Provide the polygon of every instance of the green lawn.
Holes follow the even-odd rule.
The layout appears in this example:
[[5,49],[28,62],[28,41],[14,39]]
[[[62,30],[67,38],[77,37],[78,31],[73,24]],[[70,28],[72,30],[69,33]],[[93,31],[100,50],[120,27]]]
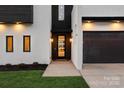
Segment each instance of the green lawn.
[[43,77],[41,76],[43,72],[39,70],[32,70],[30,71],[10,71],[4,72],[6,71],[2,72],[1,70],[0,75],[0,87],[3,88],[81,88],[85,87],[83,88],[88,88],[88,86],[86,82],[84,81],[86,80],[81,79],[83,78],[79,76],[71,77]]

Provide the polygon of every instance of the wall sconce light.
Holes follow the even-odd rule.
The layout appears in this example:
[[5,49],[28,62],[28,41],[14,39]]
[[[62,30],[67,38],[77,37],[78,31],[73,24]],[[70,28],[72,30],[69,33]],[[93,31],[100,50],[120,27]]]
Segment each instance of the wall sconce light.
[[23,22],[16,22],[16,24],[21,24]]
[[71,37],[69,41],[72,42],[72,38]]
[[112,22],[116,23],[120,23],[120,21],[119,20],[115,20]]
[[52,37],[50,40],[51,43],[54,41]]
[[116,22],[119,23],[121,22],[117,20]]
[[88,20],[86,20],[85,23],[92,23],[92,21]]

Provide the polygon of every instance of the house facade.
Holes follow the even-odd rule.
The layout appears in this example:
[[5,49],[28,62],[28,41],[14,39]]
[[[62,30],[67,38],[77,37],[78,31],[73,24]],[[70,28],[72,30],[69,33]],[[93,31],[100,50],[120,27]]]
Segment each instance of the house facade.
[[28,5],[18,6],[10,5],[12,6],[1,5],[0,8],[0,65],[11,64],[21,64],[19,63],[32,64],[33,62],[37,62],[41,64],[50,64],[51,60],[59,60],[63,59],[66,60],[70,60],[74,64],[77,69],[82,69],[83,63],[114,63],[123,62],[123,37],[124,25],[123,20],[124,20],[123,16],[124,16],[123,10],[124,6],[102,6],[74,5],[37,5]]

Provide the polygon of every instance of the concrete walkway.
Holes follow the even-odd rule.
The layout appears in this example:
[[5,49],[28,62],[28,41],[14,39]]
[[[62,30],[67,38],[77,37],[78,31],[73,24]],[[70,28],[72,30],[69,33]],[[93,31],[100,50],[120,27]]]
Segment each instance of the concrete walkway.
[[58,76],[81,76],[78,70],[77,71],[73,64],[69,61],[55,61],[50,64],[48,66],[43,75],[44,77],[47,76],[45,77],[51,76],[49,77],[53,76],[55,77]]
[[85,64],[84,63],[83,68],[81,72],[82,75],[91,88],[124,88],[124,64]]

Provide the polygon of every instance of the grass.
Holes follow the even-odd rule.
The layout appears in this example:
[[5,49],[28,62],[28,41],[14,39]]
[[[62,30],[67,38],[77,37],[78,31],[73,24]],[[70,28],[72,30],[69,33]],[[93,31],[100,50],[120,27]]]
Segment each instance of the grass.
[[83,78],[79,76],[69,77],[43,77],[41,76],[43,72],[44,71],[36,70],[32,70],[30,71],[8,71],[0,72],[0,87],[3,88],[87,88],[89,87]]

